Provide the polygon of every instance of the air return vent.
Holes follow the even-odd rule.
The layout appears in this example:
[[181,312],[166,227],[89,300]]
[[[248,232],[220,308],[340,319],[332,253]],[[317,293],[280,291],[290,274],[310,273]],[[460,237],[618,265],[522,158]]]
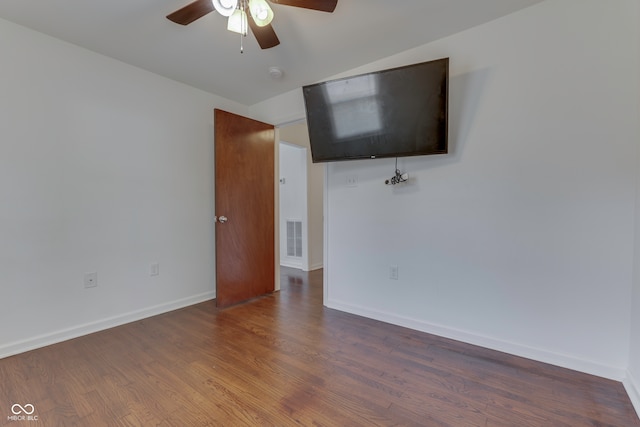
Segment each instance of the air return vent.
[[297,221],[287,220],[286,223],[287,252],[287,256],[294,257],[302,257],[302,221]]

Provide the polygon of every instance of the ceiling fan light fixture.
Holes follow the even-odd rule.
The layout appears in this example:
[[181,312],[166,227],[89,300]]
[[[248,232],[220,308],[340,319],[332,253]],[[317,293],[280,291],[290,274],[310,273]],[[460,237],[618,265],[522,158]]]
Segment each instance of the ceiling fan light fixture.
[[274,17],[273,11],[265,0],[249,0],[249,7],[251,15],[258,26],[262,27],[270,24]]
[[236,9],[230,17],[229,16],[227,27],[228,30],[239,34],[246,35],[248,28],[248,23],[247,16],[244,10],[240,9]]
[[236,9],[238,5],[238,0],[212,0],[212,4],[217,12],[224,16],[229,17],[233,14]]

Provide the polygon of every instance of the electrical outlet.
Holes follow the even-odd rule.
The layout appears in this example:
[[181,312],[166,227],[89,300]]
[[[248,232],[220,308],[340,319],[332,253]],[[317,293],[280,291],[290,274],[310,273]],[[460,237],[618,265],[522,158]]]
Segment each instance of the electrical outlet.
[[394,280],[398,280],[398,266],[396,265],[392,265],[389,269],[389,278]]
[[84,287],[87,288],[97,287],[97,272],[91,272],[89,273],[85,273],[84,278]]
[[159,263],[155,262],[157,263],[151,263],[150,266],[150,276],[158,276],[159,274]]
[[358,179],[356,175],[350,175],[346,177],[346,186],[349,187],[357,187],[358,183]]

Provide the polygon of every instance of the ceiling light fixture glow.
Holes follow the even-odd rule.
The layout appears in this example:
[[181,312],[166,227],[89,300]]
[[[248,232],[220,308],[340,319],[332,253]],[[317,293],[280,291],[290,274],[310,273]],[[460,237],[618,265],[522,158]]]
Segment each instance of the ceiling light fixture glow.
[[233,14],[236,9],[238,5],[238,0],[212,0],[212,4],[217,12],[224,16],[229,17]]
[[251,15],[258,26],[262,27],[270,24],[273,19],[274,14],[272,10],[268,4],[265,0],[249,0],[249,7]]
[[[257,27],[264,27],[270,24],[273,19],[274,15],[273,11],[266,0],[211,0],[214,7],[221,15],[228,17],[227,30],[240,34],[244,37],[248,34],[249,24],[249,19],[252,19],[251,24],[253,28]],[[241,54],[244,50],[242,38],[240,48]],[[247,13],[251,13],[251,18],[248,17]]]
[[236,9],[233,13],[228,19],[227,30],[246,36],[247,34],[248,25],[247,16],[244,10]]

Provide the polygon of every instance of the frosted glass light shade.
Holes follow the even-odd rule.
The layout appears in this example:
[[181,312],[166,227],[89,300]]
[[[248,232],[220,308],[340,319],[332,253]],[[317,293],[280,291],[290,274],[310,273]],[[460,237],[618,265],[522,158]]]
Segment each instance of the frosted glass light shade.
[[229,17],[233,14],[236,9],[238,4],[238,0],[212,0],[212,4],[217,12],[224,16]]
[[236,9],[233,13],[229,18],[227,28],[230,31],[245,35],[247,34],[247,30],[248,26],[247,16],[244,10]]
[[250,12],[256,24],[261,27],[269,24],[272,20],[274,15],[272,10],[268,4],[265,0],[249,0],[249,6]]

